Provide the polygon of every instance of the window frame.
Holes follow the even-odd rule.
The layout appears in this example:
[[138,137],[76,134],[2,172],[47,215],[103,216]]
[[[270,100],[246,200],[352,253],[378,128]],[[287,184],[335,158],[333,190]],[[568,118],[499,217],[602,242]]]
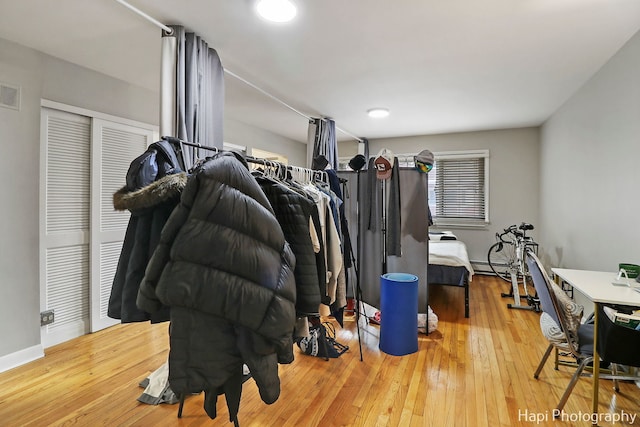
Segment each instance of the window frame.
[[484,220],[470,218],[468,219],[460,219],[444,218],[438,219],[436,212],[432,212],[433,216],[434,226],[439,227],[445,226],[450,227],[468,227],[472,228],[488,226],[490,217],[489,191],[490,189],[489,181],[490,157],[488,148],[479,150],[468,150],[450,151],[434,152],[435,167],[437,175],[437,165],[438,161],[446,160],[450,161],[472,159],[484,159],[484,184],[483,188],[484,198]]

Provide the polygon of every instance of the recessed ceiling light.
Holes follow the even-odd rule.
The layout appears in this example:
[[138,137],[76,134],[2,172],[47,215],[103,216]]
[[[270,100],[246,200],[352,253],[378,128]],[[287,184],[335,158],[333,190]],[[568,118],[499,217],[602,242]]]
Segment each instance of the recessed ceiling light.
[[283,22],[287,22],[291,20],[295,17],[297,12],[296,7],[290,0],[259,0],[256,6],[256,9],[260,16],[267,20],[280,23]]
[[372,108],[374,109],[369,109],[367,112],[370,117],[375,118],[383,118],[388,116],[389,114],[389,110],[385,108]]

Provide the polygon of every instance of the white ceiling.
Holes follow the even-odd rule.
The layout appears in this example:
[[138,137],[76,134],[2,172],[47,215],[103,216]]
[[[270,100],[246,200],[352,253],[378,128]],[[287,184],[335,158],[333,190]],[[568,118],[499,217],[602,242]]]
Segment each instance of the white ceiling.
[[[640,29],[640,0],[294,0],[299,7],[296,20],[287,24],[270,24],[255,16],[252,0],[127,0],[164,24],[179,24],[200,34],[220,55],[223,66],[309,116],[332,116],[340,129],[359,136],[373,138],[531,126],[540,125]],[[160,29],[113,0],[0,0],[0,37],[155,91],[159,89]],[[225,116],[301,141],[306,141],[307,123],[304,118],[227,74]],[[368,119],[366,109],[379,106],[390,108],[391,114],[387,119]]]

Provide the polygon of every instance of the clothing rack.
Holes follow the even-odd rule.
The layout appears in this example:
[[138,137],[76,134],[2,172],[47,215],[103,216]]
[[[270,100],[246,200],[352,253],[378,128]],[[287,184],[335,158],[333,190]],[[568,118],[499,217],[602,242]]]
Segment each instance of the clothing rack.
[[[322,182],[329,185],[329,177],[326,171],[311,169],[303,167],[286,165],[286,164],[268,159],[258,158],[252,156],[244,155],[244,159],[249,163],[255,164],[264,167],[263,171],[268,176],[286,180],[288,173],[296,181],[301,183]],[[360,348],[360,360],[363,360],[360,335],[359,314],[359,309],[362,292],[360,288],[359,268],[356,266],[357,284],[355,295],[358,307],[357,319],[356,323],[358,332],[358,340]],[[162,137],[163,139],[180,144],[182,151],[182,146],[186,145],[197,148],[212,151],[217,153],[223,151],[215,147],[184,141],[174,137]],[[348,180],[340,178],[340,182],[344,185]],[[359,182],[359,172],[358,174],[358,184]],[[359,191],[359,183],[358,185],[358,193]]]
[[[254,157],[247,155],[243,155],[243,158],[249,163],[263,166],[263,171],[267,176],[282,179],[287,178],[287,171],[291,176],[295,180],[302,183],[316,182],[320,181],[328,184],[328,175],[325,171],[312,169],[296,166],[292,166],[279,162],[268,159]],[[180,145],[181,156],[183,151],[183,146],[190,146],[199,149],[211,151],[216,153],[225,151],[216,147],[180,140],[179,138],[163,136],[162,139]]]
[[[286,179],[288,172],[293,179],[301,183],[306,183],[319,180],[327,184],[329,183],[328,175],[325,171],[317,170],[295,166],[290,166],[283,163],[267,159],[252,157],[254,156],[242,155],[247,162],[263,167],[262,171],[267,176],[282,179]],[[188,146],[217,153],[226,151],[215,147],[186,141],[173,137],[164,136],[161,138],[174,145],[179,145],[180,149],[179,154],[184,166],[184,159],[182,155],[184,151],[184,146]],[[181,419],[186,395],[183,393],[178,396],[179,404],[177,417]],[[252,375],[243,375],[243,383],[247,381]],[[238,426],[237,418],[233,420],[234,426]],[[325,347],[325,353],[328,354],[328,352]]]

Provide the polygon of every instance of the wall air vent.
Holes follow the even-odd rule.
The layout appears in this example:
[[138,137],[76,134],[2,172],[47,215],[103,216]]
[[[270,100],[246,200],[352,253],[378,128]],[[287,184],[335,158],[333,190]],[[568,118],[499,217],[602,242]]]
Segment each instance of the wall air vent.
[[17,110],[20,110],[20,87],[18,86],[0,82],[0,106]]

